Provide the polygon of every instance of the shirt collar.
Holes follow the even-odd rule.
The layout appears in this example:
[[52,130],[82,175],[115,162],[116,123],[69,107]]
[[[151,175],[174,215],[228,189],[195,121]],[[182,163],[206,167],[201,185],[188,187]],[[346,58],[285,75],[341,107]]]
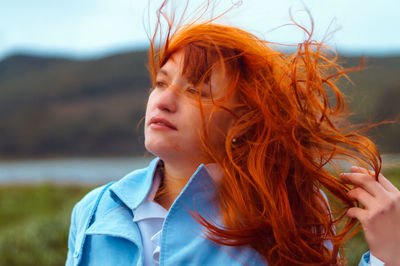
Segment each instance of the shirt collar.
[[160,186],[163,176],[163,170],[162,161],[160,160],[157,165],[154,175],[152,184],[151,189],[145,200],[134,210],[134,216],[133,221],[136,222],[143,220],[156,218],[160,219],[164,219],[166,216],[168,211],[159,204],[154,201],[155,196]]
[[[155,174],[158,164],[163,162],[157,157],[151,161],[147,168],[134,171],[124,177],[115,183],[110,187],[111,195],[114,200],[125,205],[134,212],[146,199],[152,200],[160,184],[153,183],[156,179],[153,178]],[[210,184],[214,189],[216,184],[220,183],[223,173],[219,166],[214,163],[205,165],[201,164],[189,180],[181,194],[190,186],[197,191],[200,188],[205,184]],[[216,192],[213,188],[210,192]]]
[[111,197],[117,202],[126,205],[129,209],[134,210],[145,200],[150,191],[153,182],[153,178],[155,170],[157,165],[160,160],[159,158],[154,158],[146,168],[134,171],[130,173],[115,183],[110,187]]

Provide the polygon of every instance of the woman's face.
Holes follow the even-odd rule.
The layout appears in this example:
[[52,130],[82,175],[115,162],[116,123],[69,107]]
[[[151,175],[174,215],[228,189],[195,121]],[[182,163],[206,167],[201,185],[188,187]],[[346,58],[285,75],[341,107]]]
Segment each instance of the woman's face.
[[[148,151],[164,160],[185,162],[185,161],[197,163],[205,162],[205,154],[200,140],[203,129],[203,122],[199,106],[199,88],[194,87],[182,74],[182,69],[184,56],[182,52],[178,52],[173,55],[159,71],[156,78],[156,84],[151,93],[148,100],[146,112],[145,127],[145,146]],[[226,87],[227,82],[222,70],[213,70],[209,84],[202,85],[201,94],[201,101],[204,112],[204,118],[208,131],[210,141],[212,146],[218,148],[223,148],[225,134],[233,124],[234,120],[233,115],[222,109],[215,106],[211,98],[211,93],[214,100],[225,96],[227,88]],[[225,101],[225,106],[235,103],[234,97],[231,97]]]

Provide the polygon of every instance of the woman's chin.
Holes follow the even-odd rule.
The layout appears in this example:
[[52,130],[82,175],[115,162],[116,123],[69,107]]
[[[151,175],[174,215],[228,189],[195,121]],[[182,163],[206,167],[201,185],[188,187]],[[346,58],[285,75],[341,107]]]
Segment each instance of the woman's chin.
[[150,142],[145,142],[145,146],[146,150],[152,154],[157,157],[159,157],[162,159],[168,157],[174,157],[174,154],[176,154],[176,148],[172,147],[172,145],[164,142],[162,143],[153,142],[149,141]]
[[145,145],[147,151],[154,155],[154,156],[158,157],[165,162],[169,162],[175,164],[192,164],[195,162],[200,162],[204,161],[199,158],[201,156],[196,156],[195,152],[189,152],[179,151],[176,147],[174,148],[170,146],[163,144],[165,145],[156,145],[153,143],[149,143],[151,144]]

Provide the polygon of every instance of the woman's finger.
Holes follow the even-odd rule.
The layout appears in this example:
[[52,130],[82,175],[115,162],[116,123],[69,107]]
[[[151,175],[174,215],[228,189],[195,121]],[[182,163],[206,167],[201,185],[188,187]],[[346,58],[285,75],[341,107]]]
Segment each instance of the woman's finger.
[[352,166],[350,169],[351,172],[354,173],[360,173],[374,175],[375,173],[374,171],[368,170],[364,168],[355,166]]
[[399,193],[399,190],[385,177],[381,174],[380,174],[378,178],[379,183],[388,191],[394,193]]
[[[378,181],[384,188],[385,189],[390,192],[399,192],[399,190],[385,177],[380,173],[378,177]],[[364,168],[355,166],[351,166],[350,171],[353,173],[360,173],[369,174],[373,176],[375,175],[375,172],[371,170],[368,170]]]
[[359,187],[356,188],[348,192],[348,194],[351,198],[356,200],[363,204],[366,209],[371,209],[375,207],[376,205],[376,200],[370,193],[366,192],[363,188]]
[[384,189],[380,183],[376,182],[376,181],[371,175],[360,173],[344,173],[340,175],[342,179],[347,182],[362,188],[366,190],[367,192],[376,197],[378,197],[382,195],[386,195],[387,192]]
[[346,213],[346,214],[348,217],[358,219],[361,223],[361,225],[366,218],[367,216],[367,211],[361,208],[356,207],[352,207],[351,209],[350,207]]

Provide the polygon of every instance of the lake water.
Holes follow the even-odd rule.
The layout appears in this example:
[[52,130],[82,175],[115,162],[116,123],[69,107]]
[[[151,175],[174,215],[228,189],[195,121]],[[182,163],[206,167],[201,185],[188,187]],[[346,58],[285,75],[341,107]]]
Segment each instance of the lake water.
[[[103,184],[113,180],[118,180],[133,170],[145,167],[154,158],[150,157],[130,157],[114,158],[70,158],[52,159],[28,160],[0,161],[0,184],[7,184],[14,183],[21,184],[30,183],[49,182],[61,184]],[[400,165],[400,155],[383,155],[383,162],[387,163]]]
[[103,184],[113,180],[118,180],[133,170],[145,167],[152,159],[152,157],[142,158],[144,157],[125,157],[123,158],[72,158],[52,159],[30,160],[0,161],[0,184],[18,183],[22,184],[27,183],[31,183],[48,182],[64,184]]

